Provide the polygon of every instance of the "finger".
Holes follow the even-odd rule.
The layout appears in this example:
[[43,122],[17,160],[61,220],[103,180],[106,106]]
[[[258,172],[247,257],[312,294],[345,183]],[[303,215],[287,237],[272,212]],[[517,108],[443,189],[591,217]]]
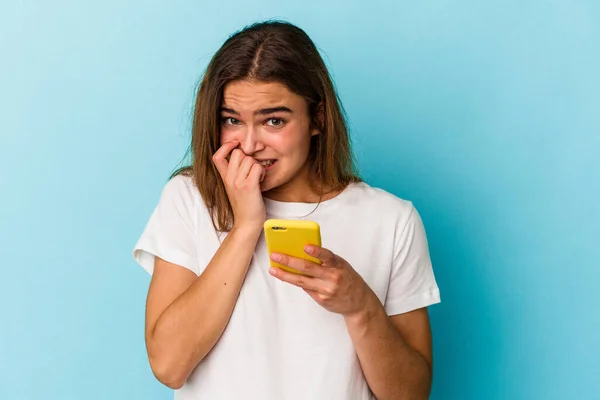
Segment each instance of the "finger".
[[322,265],[333,267],[338,266],[340,259],[339,257],[329,250],[319,246],[313,245],[305,245],[304,251],[308,254],[318,259],[322,262]]
[[234,140],[223,145],[215,152],[212,159],[219,172],[223,177],[226,172],[228,166],[228,162],[226,158],[233,149],[239,145],[238,141]]
[[261,182],[264,172],[264,167],[257,162],[251,167],[249,174],[248,175],[248,179],[249,179],[254,182]]
[[316,278],[304,275],[300,275],[288,272],[283,270],[279,268],[270,268],[269,272],[273,276],[282,281],[293,285],[309,291],[320,293],[324,290],[324,282]]
[[227,157],[238,145],[239,147],[239,141],[235,140],[225,143],[214,153],[213,158],[214,159],[227,161]]
[[246,156],[242,161],[238,170],[237,176],[237,180],[243,180],[247,178],[249,174],[251,169],[255,163],[258,163],[255,159],[249,156]]
[[231,152],[227,173],[229,175],[236,176],[238,170],[245,155],[243,151],[237,148]]
[[271,259],[276,262],[282,265],[287,266],[296,270],[306,275],[317,278],[324,278],[325,272],[322,266],[311,261],[298,258],[294,257],[284,254],[276,253],[271,253]]
[[303,290],[314,300],[318,303],[321,304],[326,301],[332,298],[330,297],[332,296],[325,294],[321,293],[317,291],[306,289]]

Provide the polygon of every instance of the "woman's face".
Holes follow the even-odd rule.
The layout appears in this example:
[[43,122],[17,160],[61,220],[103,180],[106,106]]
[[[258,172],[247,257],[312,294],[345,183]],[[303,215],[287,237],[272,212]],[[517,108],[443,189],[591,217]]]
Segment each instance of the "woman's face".
[[307,190],[308,168],[307,164],[311,137],[321,132],[312,126],[307,103],[304,98],[292,92],[283,84],[271,82],[267,83],[247,80],[229,82],[225,87],[221,112],[220,140],[222,144],[235,140],[239,141],[241,150],[247,155],[253,157],[264,165],[266,173],[261,185],[261,190],[272,194],[271,198],[289,201],[291,193]]

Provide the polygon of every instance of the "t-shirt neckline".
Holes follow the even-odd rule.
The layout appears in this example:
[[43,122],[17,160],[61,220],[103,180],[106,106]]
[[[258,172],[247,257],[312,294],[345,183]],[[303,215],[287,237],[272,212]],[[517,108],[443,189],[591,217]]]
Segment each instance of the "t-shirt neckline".
[[294,219],[300,219],[323,209],[329,209],[337,205],[345,198],[349,196],[352,188],[360,183],[349,183],[338,195],[330,199],[317,203],[289,202],[279,201],[263,197],[267,215],[271,217]]

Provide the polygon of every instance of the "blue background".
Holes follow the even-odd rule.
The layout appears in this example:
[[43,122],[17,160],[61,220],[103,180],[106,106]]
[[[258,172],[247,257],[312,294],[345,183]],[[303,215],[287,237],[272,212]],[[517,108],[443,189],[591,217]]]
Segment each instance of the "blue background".
[[285,18],[303,27],[325,54],[348,113],[359,163],[366,181],[415,202],[425,221],[443,303],[431,308],[435,351],[435,381],[432,399],[551,399],[600,398],[600,301],[598,296],[600,216],[600,7],[597,1],[447,1],[415,2],[303,1],[283,5],[281,1],[227,2],[112,0],[102,1],[3,1],[0,6],[0,314],[0,399],[170,399],[173,393],[156,382],[147,364],[143,336],[144,303],[149,277],[133,260],[130,253],[171,171],[177,166],[187,147],[194,90],[205,64],[230,33],[255,20],[271,17]]

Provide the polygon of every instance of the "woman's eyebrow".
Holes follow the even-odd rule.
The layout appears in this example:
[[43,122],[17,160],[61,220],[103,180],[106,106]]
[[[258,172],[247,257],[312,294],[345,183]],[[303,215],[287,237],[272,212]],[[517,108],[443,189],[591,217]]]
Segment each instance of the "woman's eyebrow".
[[291,109],[285,106],[277,106],[279,107],[274,107],[266,108],[258,110],[253,113],[255,115],[262,115],[271,114],[277,112],[281,112],[292,113]]
[[[293,113],[291,109],[285,106],[279,106],[275,107],[271,107],[257,110],[252,114],[254,115],[264,115],[271,114],[277,112]],[[223,106],[225,107],[221,107],[221,112],[225,112],[234,115],[240,115],[238,112],[231,108],[227,107]]]
[[235,115],[239,115],[239,113],[233,109],[224,106],[220,108],[221,112],[224,112]]

